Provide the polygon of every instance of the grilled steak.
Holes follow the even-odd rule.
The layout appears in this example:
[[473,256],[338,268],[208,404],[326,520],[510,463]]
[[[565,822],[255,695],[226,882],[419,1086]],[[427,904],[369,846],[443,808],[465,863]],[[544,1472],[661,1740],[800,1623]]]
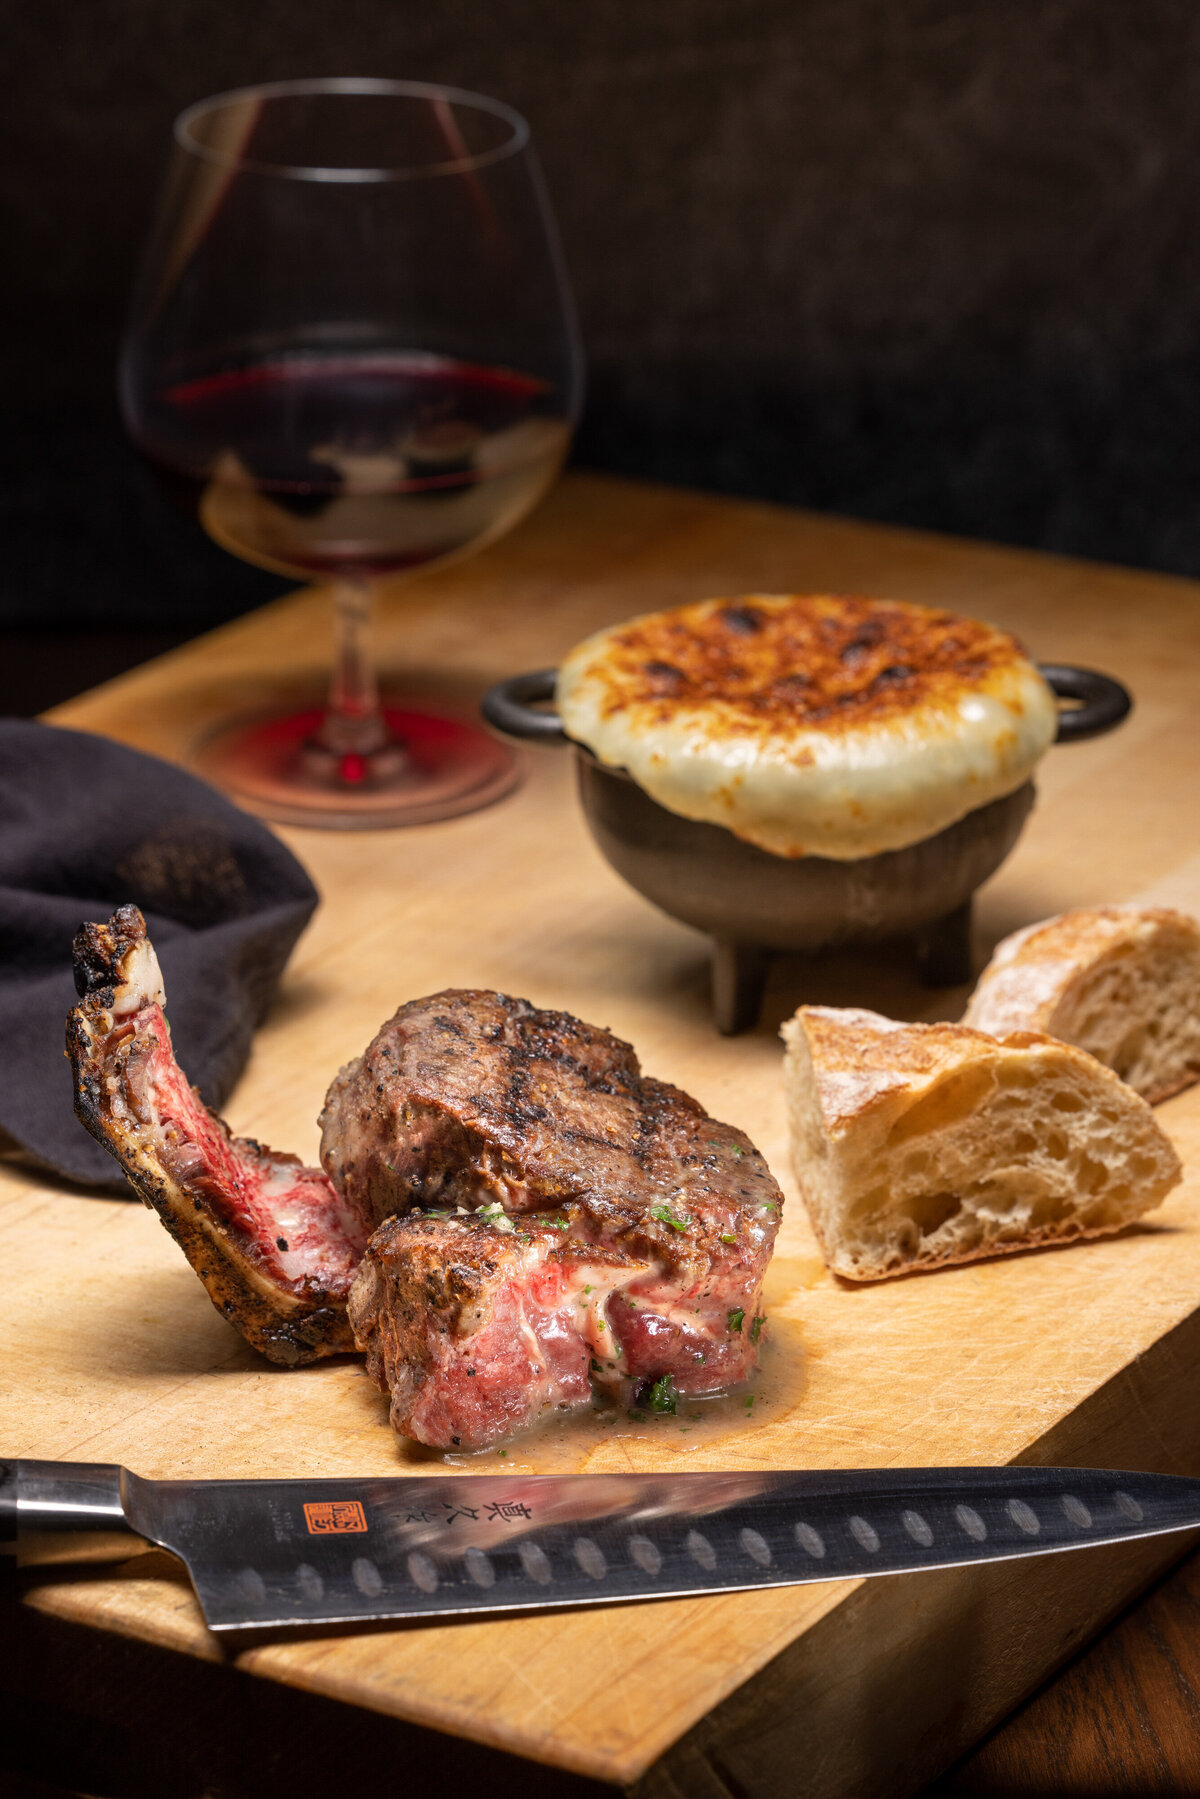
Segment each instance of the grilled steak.
[[354,1208],[340,1198],[322,1171],[233,1134],[188,1084],[172,1053],[159,968],[140,913],[130,905],[117,911],[106,925],[84,925],[75,941],[75,976],[81,1002],[68,1017],[67,1046],[74,1073],[76,1113],[89,1131],[116,1157],[139,1196],[158,1213],[202,1280],[214,1304],[253,1346],[277,1363],[296,1364],[355,1347],[345,1312],[346,1297],[368,1233]]
[[171,1051],[160,974],[140,913],[128,906],[76,938],[77,1005],[67,1022],[78,1115],[177,1239],[220,1311],[271,1360],[294,1364],[358,1346],[390,1400],[395,1430],[432,1446],[483,1447],[550,1414],[587,1404],[596,1388],[624,1401],[655,1382],[657,1403],[721,1389],[748,1376],[758,1355],[760,1286],[779,1221],[780,1193],[755,1147],[675,1088],[644,1077],[631,1046],[572,1017],[487,991],[446,992],[403,1006],[361,1058],[337,1075],[322,1112],[322,1171],[233,1135],[189,1086]]
[[661,1383],[659,1399],[716,1391],[748,1376],[757,1360],[760,1286],[779,1221],[781,1195],[760,1154],[740,1131],[716,1122],[680,1090],[643,1076],[632,1047],[602,1030],[498,993],[448,991],[404,1006],[330,1088],[322,1116],[322,1161],[345,1201],[383,1224],[372,1239],[350,1301],[355,1334],[379,1383],[391,1392],[395,1428],[430,1444],[479,1447],[551,1410],[587,1403],[591,1383],[625,1400],[646,1383]]

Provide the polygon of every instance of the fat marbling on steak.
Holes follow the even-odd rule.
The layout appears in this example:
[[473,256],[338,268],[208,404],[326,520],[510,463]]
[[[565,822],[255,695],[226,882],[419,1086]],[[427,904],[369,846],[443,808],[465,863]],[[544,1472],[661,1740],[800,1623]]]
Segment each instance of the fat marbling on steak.
[[214,1304],[253,1346],[277,1363],[294,1364],[354,1348],[345,1300],[368,1235],[360,1215],[338,1195],[322,1171],[233,1134],[190,1087],[173,1054],[158,963],[139,910],[126,905],[105,924],[85,924],[75,939],[75,980],[81,1000],[67,1020],[67,1048],[74,1074],[76,1113],[91,1134],[113,1154],[141,1199],[156,1211],[202,1280]]
[[662,1398],[715,1392],[745,1379],[755,1366],[761,1323],[759,1293],[779,1221],[781,1194],[762,1157],[741,1131],[715,1121],[681,1090],[642,1075],[634,1050],[609,1032],[489,990],[452,990],[404,1005],[363,1054],[333,1081],[322,1115],[322,1162],[343,1199],[378,1223],[352,1291],[349,1315],[379,1385],[390,1391],[394,1428],[425,1443],[480,1448],[555,1411],[587,1403],[594,1386],[624,1400],[655,1382]]

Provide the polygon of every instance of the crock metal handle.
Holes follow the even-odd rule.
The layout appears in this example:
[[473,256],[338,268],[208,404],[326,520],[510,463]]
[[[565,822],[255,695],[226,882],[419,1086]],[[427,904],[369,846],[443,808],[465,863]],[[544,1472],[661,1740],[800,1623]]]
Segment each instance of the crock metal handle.
[[557,712],[540,710],[535,703],[554,700],[558,670],[549,668],[516,675],[498,683],[487,692],[481,703],[482,714],[488,723],[511,737],[544,743],[566,743],[568,738]]
[[1040,663],[1038,669],[1057,697],[1081,702],[1073,708],[1060,710],[1056,742],[1072,742],[1106,733],[1122,722],[1132,709],[1133,701],[1129,692],[1120,682],[1100,672],[1068,665]]
[[[1067,665],[1039,663],[1040,672],[1058,697],[1080,702],[1076,707],[1060,710],[1056,742],[1072,742],[1099,735],[1113,729],[1129,714],[1133,703],[1127,688],[1113,678],[1093,670]],[[552,668],[518,674],[495,685],[482,700],[483,717],[495,728],[512,737],[549,744],[569,741],[558,714],[538,708],[554,698],[558,671]]]

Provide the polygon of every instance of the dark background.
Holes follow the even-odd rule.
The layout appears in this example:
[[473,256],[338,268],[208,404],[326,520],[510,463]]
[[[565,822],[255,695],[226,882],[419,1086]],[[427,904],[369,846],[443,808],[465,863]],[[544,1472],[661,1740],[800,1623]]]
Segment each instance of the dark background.
[[575,455],[587,465],[1200,575],[1200,12],[1190,0],[521,0],[5,0],[7,150],[0,160],[8,260],[0,623],[14,630],[195,631],[287,585],[232,561],[164,506],[124,444],[111,394],[120,319],[178,108],[203,94],[267,77],[356,73],[446,80],[501,95],[528,113],[562,227],[591,365],[589,403]]

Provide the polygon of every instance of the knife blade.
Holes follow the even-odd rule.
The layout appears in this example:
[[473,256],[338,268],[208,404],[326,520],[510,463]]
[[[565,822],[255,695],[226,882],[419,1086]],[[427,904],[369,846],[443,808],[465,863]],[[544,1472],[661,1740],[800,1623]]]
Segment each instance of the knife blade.
[[0,1544],[20,1565],[121,1560],[150,1547],[165,1549],[183,1561],[211,1630],[276,1629],[664,1598],[950,1567],[1108,1544],[1200,1527],[1200,1479],[1131,1471],[1024,1467],[542,1476],[475,1475],[309,1480],[150,1480],[113,1465],[18,1460],[0,1463]]

